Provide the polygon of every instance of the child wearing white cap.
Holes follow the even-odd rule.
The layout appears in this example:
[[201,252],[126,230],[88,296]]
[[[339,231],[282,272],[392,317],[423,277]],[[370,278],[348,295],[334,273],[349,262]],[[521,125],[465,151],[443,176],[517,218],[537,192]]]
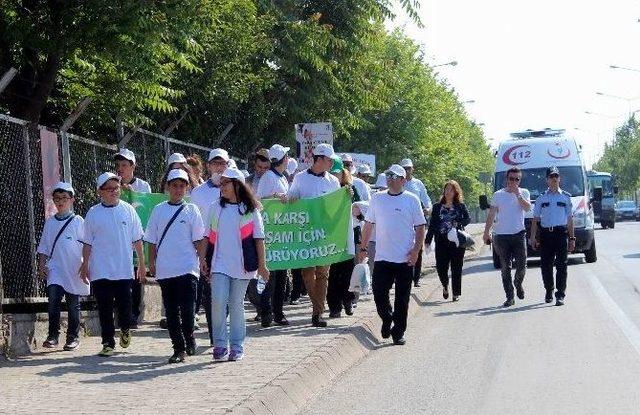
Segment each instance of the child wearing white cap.
[[168,328],[174,351],[168,363],[176,363],[184,361],[186,355],[195,355],[196,346],[193,331],[198,278],[200,274],[201,264],[205,264],[205,245],[203,244],[204,226],[199,210],[195,204],[185,202],[184,198],[189,188],[189,176],[183,169],[173,169],[167,175],[167,188],[169,195],[169,200],[155,206],[150,216],[144,238],[149,245],[149,265],[150,273],[155,276],[161,288]]
[[114,156],[116,174],[121,178],[121,184],[123,188],[142,193],[151,193],[151,188],[149,183],[135,176],[136,160],[135,154],[130,149],[122,148]]
[[91,207],[86,216],[83,235],[80,240],[83,244],[83,262],[79,272],[84,282],[91,280],[98,308],[101,329],[103,349],[98,355],[106,357],[113,355],[115,346],[114,305],[117,309],[121,332],[119,345],[124,348],[129,347],[131,339],[130,331],[132,320],[131,308],[132,304],[131,283],[134,278],[133,255],[134,249],[140,262],[134,277],[144,283],[146,270],[142,244],[143,230],[140,220],[134,208],[129,204],[120,200],[120,177],[107,171],[97,178],[97,187],[101,202]]
[[75,193],[71,185],[62,181],[54,186],[52,194],[57,213],[46,220],[40,242],[37,250],[38,254],[39,276],[47,280],[49,325],[47,337],[42,346],[46,348],[52,348],[57,347],[60,327],[60,309],[63,296],[65,297],[68,313],[68,326],[64,350],[75,350],[79,347],[80,309],[79,297],[89,295],[89,284],[81,281],[79,274],[80,267],[82,263],[82,243],[78,241],[82,236],[83,225],[84,219],[72,212]]

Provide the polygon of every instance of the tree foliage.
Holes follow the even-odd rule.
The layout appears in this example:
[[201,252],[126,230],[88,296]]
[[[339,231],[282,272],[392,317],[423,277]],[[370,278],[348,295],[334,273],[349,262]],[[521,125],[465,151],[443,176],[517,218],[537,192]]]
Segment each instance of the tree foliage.
[[609,172],[616,176],[616,182],[623,193],[630,194],[636,191],[640,185],[640,126],[634,116],[633,116],[620,127],[616,131],[614,141],[610,144],[605,144],[605,148],[602,156],[593,166],[594,170]]

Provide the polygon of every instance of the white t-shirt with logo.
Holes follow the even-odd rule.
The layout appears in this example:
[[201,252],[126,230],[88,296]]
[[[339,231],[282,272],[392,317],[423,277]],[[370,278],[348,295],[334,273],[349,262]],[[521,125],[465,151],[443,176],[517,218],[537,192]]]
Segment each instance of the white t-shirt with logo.
[[172,204],[168,202],[164,202],[155,206],[149,218],[144,238],[145,242],[156,245],[157,250],[156,261],[156,276],[158,280],[190,274],[199,276],[199,262],[196,250],[193,243],[203,239],[204,227],[200,212],[196,205],[191,203],[185,203],[182,210],[167,230],[161,245],[157,246],[168,223],[182,204]]
[[89,295],[89,285],[84,283],[80,278],[79,271],[82,261],[82,244],[80,241],[82,236],[84,221],[81,216],[75,215],[58,239],[55,245],[52,256],[50,257],[54,242],[56,237],[69,218],[59,220],[56,216],[52,216],[45,221],[43,232],[37,250],[38,253],[43,254],[49,257],[47,264],[48,270],[47,285],[53,284],[62,286],[66,292],[77,295]]
[[368,201],[372,198],[371,197],[370,185],[363,180],[357,177],[353,177],[353,185],[356,189],[360,198],[361,201]]
[[394,195],[390,195],[387,190],[373,195],[365,217],[366,221],[375,224],[376,242],[375,261],[386,261],[396,263],[406,263],[410,252],[414,245],[415,239],[415,227],[426,224],[421,204],[417,196],[407,191]]
[[190,194],[190,201],[198,207],[204,224],[207,225],[210,223],[210,207],[212,203],[220,198],[220,188],[212,183],[211,180],[207,180],[207,181],[193,189]]
[[128,202],[120,201],[114,206],[107,206],[101,203],[91,207],[86,216],[84,224],[84,234],[80,240],[92,247],[89,262],[89,271],[91,280],[107,279],[114,280],[132,279],[134,275],[132,243],[139,241],[143,238],[143,229],[139,218],[134,208]]
[[[491,204],[492,207],[496,207],[498,211],[493,227],[495,233],[499,235],[517,234],[525,229],[524,221],[525,213],[524,209],[521,207],[516,195],[508,192],[504,188],[494,193]],[[528,201],[530,200],[530,194],[527,189],[521,188],[521,193],[523,198]]]
[[287,193],[289,189],[289,184],[287,179],[284,175],[280,175],[272,170],[268,170],[261,178],[257,188],[256,194],[259,199],[268,198],[272,198],[274,194]]
[[[225,274],[233,278],[244,279],[251,279],[256,277],[258,271],[248,272],[244,270],[242,248],[240,234],[240,220],[241,216],[238,208],[238,204],[227,203],[221,210],[218,222],[218,234],[215,249],[215,253],[212,261],[211,272]],[[258,239],[264,239],[264,228],[262,216],[256,208],[253,213],[253,238]]]
[[137,177],[134,177],[133,181],[128,184],[131,186],[131,190],[136,192],[143,193],[151,193],[151,188],[149,184],[149,183]]
[[340,189],[340,181],[334,176],[326,172],[320,175],[315,174],[309,169],[305,169],[295,176],[292,184],[287,195],[291,198],[302,199],[309,199],[319,197],[333,192]]

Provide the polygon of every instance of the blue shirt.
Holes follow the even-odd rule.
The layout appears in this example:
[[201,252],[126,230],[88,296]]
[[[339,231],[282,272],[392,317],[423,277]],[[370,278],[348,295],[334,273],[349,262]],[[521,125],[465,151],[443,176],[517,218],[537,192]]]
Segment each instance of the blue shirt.
[[414,177],[410,180],[407,180],[404,187],[407,191],[417,195],[421,203],[423,209],[432,209],[432,202],[428,194],[425,186],[422,181]]
[[549,189],[537,198],[534,209],[534,218],[538,218],[542,227],[546,228],[558,226],[566,226],[569,220],[572,216],[572,207],[571,194],[558,188],[558,192],[553,192]]

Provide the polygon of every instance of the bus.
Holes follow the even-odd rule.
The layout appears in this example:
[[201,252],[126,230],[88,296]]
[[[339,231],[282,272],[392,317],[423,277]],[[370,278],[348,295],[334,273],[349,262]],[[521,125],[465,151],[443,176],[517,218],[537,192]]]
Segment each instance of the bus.
[[[611,173],[594,171],[588,171],[587,175],[589,186],[589,194],[594,214],[594,221],[600,224],[603,229],[615,227],[615,201],[617,194],[617,186],[614,185],[614,178]],[[601,188],[601,200],[595,200],[594,195],[594,189]]]

